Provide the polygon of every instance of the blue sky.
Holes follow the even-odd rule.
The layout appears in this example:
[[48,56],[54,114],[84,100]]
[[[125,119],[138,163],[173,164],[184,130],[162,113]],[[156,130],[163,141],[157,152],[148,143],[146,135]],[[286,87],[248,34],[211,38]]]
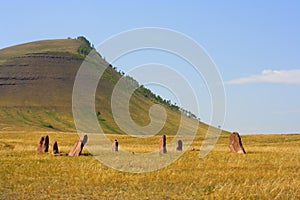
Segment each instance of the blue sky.
[[[242,133],[300,133],[300,60],[299,56],[300,48],[300,1],[280,1],[143,1],[42,1],[10,1],[2,2],[0,15],[1,33],[0,48],[36,40],[75,37],[79,35],[85,35],[95,46],[107,38],[120,32],[135,28],[150,27],[161,27],[175,30],[187,35],[203,46],[217,65],[225,85],[227,102],[224,128],[230,131],[238,131]],[[203,112],[199,115],[205,121],[209,121],[209,98],[208,94],[203,94],[202,108]],[[121,59],[115,65],[128,66],[133,62],[129,59]],[[198,93],[205,93],[205,89]]]

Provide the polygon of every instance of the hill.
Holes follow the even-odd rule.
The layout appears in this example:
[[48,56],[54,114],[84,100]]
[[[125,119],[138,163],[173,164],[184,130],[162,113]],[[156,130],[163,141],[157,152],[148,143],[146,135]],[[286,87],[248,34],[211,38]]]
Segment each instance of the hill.
[[[18,45],[0,50],[0,116],[1,120],[0,125],[0,130],[6,131],[13,130],[36,130],[75,131],[72,113],[72,94],[75,77],[77,72],[85,57],[92,48],[90,43],[83,37],[79,37],[75,39],[64,39],[39,41]],[[151,106],[158,103],[164,106],[167,112],[167,120],[160,134],[171,134],[176,133],[181,115],[179,109],[144,87],[140,86],[135,92],[131,98],[130,103],[130,114],[134,121],[139,125],[144,126],[150,123],[149,113],[148,112]],[[114,86],[123,75],[122,73],[116,71],[114,67],[102,59],[101,63],[108,67],[99,82],[96,94],[96,107],[99,123],[105,132],[121,134],[123,133],[116,124],[112,116],[111,105],[111,97]],[[199,131],[203,133],[207,128],[207,124],[199,123],[200,127]],[[188,119],[187,122],[194,123],[196,119]],[[189,132],[189,124],[187,124],[186,131]]]

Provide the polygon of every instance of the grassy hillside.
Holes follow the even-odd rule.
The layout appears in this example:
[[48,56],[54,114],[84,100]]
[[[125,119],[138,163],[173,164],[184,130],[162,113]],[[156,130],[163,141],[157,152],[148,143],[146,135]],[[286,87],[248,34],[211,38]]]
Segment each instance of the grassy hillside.
[[9,59],[12,58],[25,55],[26,54],[35,53],[56,52],[67,52],[75,54],[77,54],[77,50],[78,48],[82,43],[83,42],[79,40],[69,39],[58,39],[56,40],[46,40],[22,44],[11,47],[1,49],[0,58],[0,62],[4,62]]
[[[61,39],[59,40],[51,40],[32,42],[11,47],[0,50],[0,92],[1,96],[0,101],[0,130],[8,131],[19,130],[68,131],[75,131],[75,128],[72,115],[72,96],[73,86],[76,74],[83,60],[90,43],[83,39]],[[162,104],[166,109],[168,118],[166,123],[160,134],[173,134],[177,132],[180,117],[180,113],[177,108],[171,105],[145,88],[141,87],[133,95],[130,102],[130,113],[134,121],[138,124],[144,126],[150,122],[149,113],[150,107],[156,103]],[[102,65],[107,66],[107,68],[99,83],[96,94],[96,111],[102,114],[98,116],[99,123],[106,133],[116,133],[121,134],[122,132],[116,124],[112,116],[111,105],[111,97],[113,89],[118,80],[123,76],[104,60],[101,60]],[[200,123],[199,130],[202,133],[206,133],[207,125]],[[190,128],[189,122],[186,126],[186,131],[189,132]],[[193,119],[187,121],[193,123]]]
[[[243,155],[234,154],[229,152],[227,136],[222,136],[212,152],[203,160],[199,159],[199,152],[188,150],[183,156],[166,168],[149,173],[138,174],[119,172],[100,163],[84,149],[83,156],[77,157],[55,156],[48,154],[36,155],[37,144],[41,134],[36,132],[0,132],[0,199],[115,199],[252,199],[300,199],[300,135],[261,135],[243,136],[242,138],[247,154]],[[57,139],[60,152],[68,152],[79,137],[73,133],[48,132],[50,143]],[[123,135],[111,135],[110,137],[118,139],[121,146],[129,146],[134,149],[135,138]],[[146,152],[148,148],[157,147],[158,136],[150,138],[148,144],[139,149]],[[203,138],[202,135],[198,135],[192,147],[199,147]],[[177,154],[174,150],[168,148],[168,154]],[[159,158],[164,159],[165,155]]]

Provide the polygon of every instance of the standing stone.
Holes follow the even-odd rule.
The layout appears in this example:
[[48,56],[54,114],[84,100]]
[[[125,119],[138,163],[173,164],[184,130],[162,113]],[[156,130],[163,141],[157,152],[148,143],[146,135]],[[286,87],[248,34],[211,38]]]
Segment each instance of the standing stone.
[[182,145],[183,147],[182,142],[182,140],[178,140],[177,143],[176,151],[177,150],[178,151],[182,151]]
[[83,135],[83,137],[82,135],[80,139],[82,142],[83,146],[87,143],[88,137],[87,135]]
[[112,144],[112,151],[114,152],[118,152],[118,140],[117,142],[116,138]]
[[46,137],[42,136],[38,145],[37,152],[38,153],[43,153],[44,148],[44,144],[45,138]]
[[237,153],[244,154],[246,153],[243,147],[242,143],[241,138],[237,132],[233,132],[230,136],[229,141],[229,147],[231,151],[232,152]]
[[87,141],[88,137],[87,135],[83,135],[74,145],[72,149],[69,153],[68,155],[71,156],[77,156],[81,155],[82,150]]
[[59,154],[58,146],[57,141],[54,141],[54,142],[52,146],[52,151],[53,155],[58,154]]
[[49,136],[47,135],[45,136],[44,145],[44,152],[48,152],[49,146]]
[[46,136],[42,136],[38,145],[37,153],[43,153],[48,152],[49,146],[49,137],[47,134]]
[[160,138],[159,143],[159,153],[162,154],[166,154],[167,153],[166,144],[166,135],[164,135]]

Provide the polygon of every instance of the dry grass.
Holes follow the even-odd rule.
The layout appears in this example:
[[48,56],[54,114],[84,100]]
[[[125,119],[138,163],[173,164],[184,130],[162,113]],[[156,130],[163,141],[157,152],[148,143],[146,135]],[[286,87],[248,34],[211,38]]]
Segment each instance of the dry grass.
[[[300,199],[300,179],[299,175],[300,167],[300,135],[251,135],[242,137],[247,154],[243,155],[231,154],[227,146],[229,135],[223,135],[219,140],[213,151],[203,160],[199,160],[199,151],[188,151],[176,161],[169,166],[159,171],[139,174],[120,172],[103,165],[84,149],[84,156],[79,157],[53,156],[49,154],[36,155],[36,147],[41,135],[49,134],[51,143],[54,139],[58,141],[60,151],[68,152],[78,137],[76,134],[51,132],[46,133],[26,132],[0,132],[0,199],[48,199],[52,198],[73,199]],[[118,138],[121,145],[128,146],[135,141],[127,136],[109,135],[110,138]],[[198,136],[192,146],[200,146],[202,137]],[[149,138],[151,144],[158,141],[158,137]],[[153,147],[145,146],[145,149]]]
[[78,46],[82,43],[78,40],[66,39],[58,39],[56,40],[46,40],[22,44],[11,47],[0,49],[0,61],[4,62],[6,58],[7,59],[15,57],[24,55],[30,53],[34,53],[39,52],[39,53],[55,51],[56,52],[68,52],[76,54]]

